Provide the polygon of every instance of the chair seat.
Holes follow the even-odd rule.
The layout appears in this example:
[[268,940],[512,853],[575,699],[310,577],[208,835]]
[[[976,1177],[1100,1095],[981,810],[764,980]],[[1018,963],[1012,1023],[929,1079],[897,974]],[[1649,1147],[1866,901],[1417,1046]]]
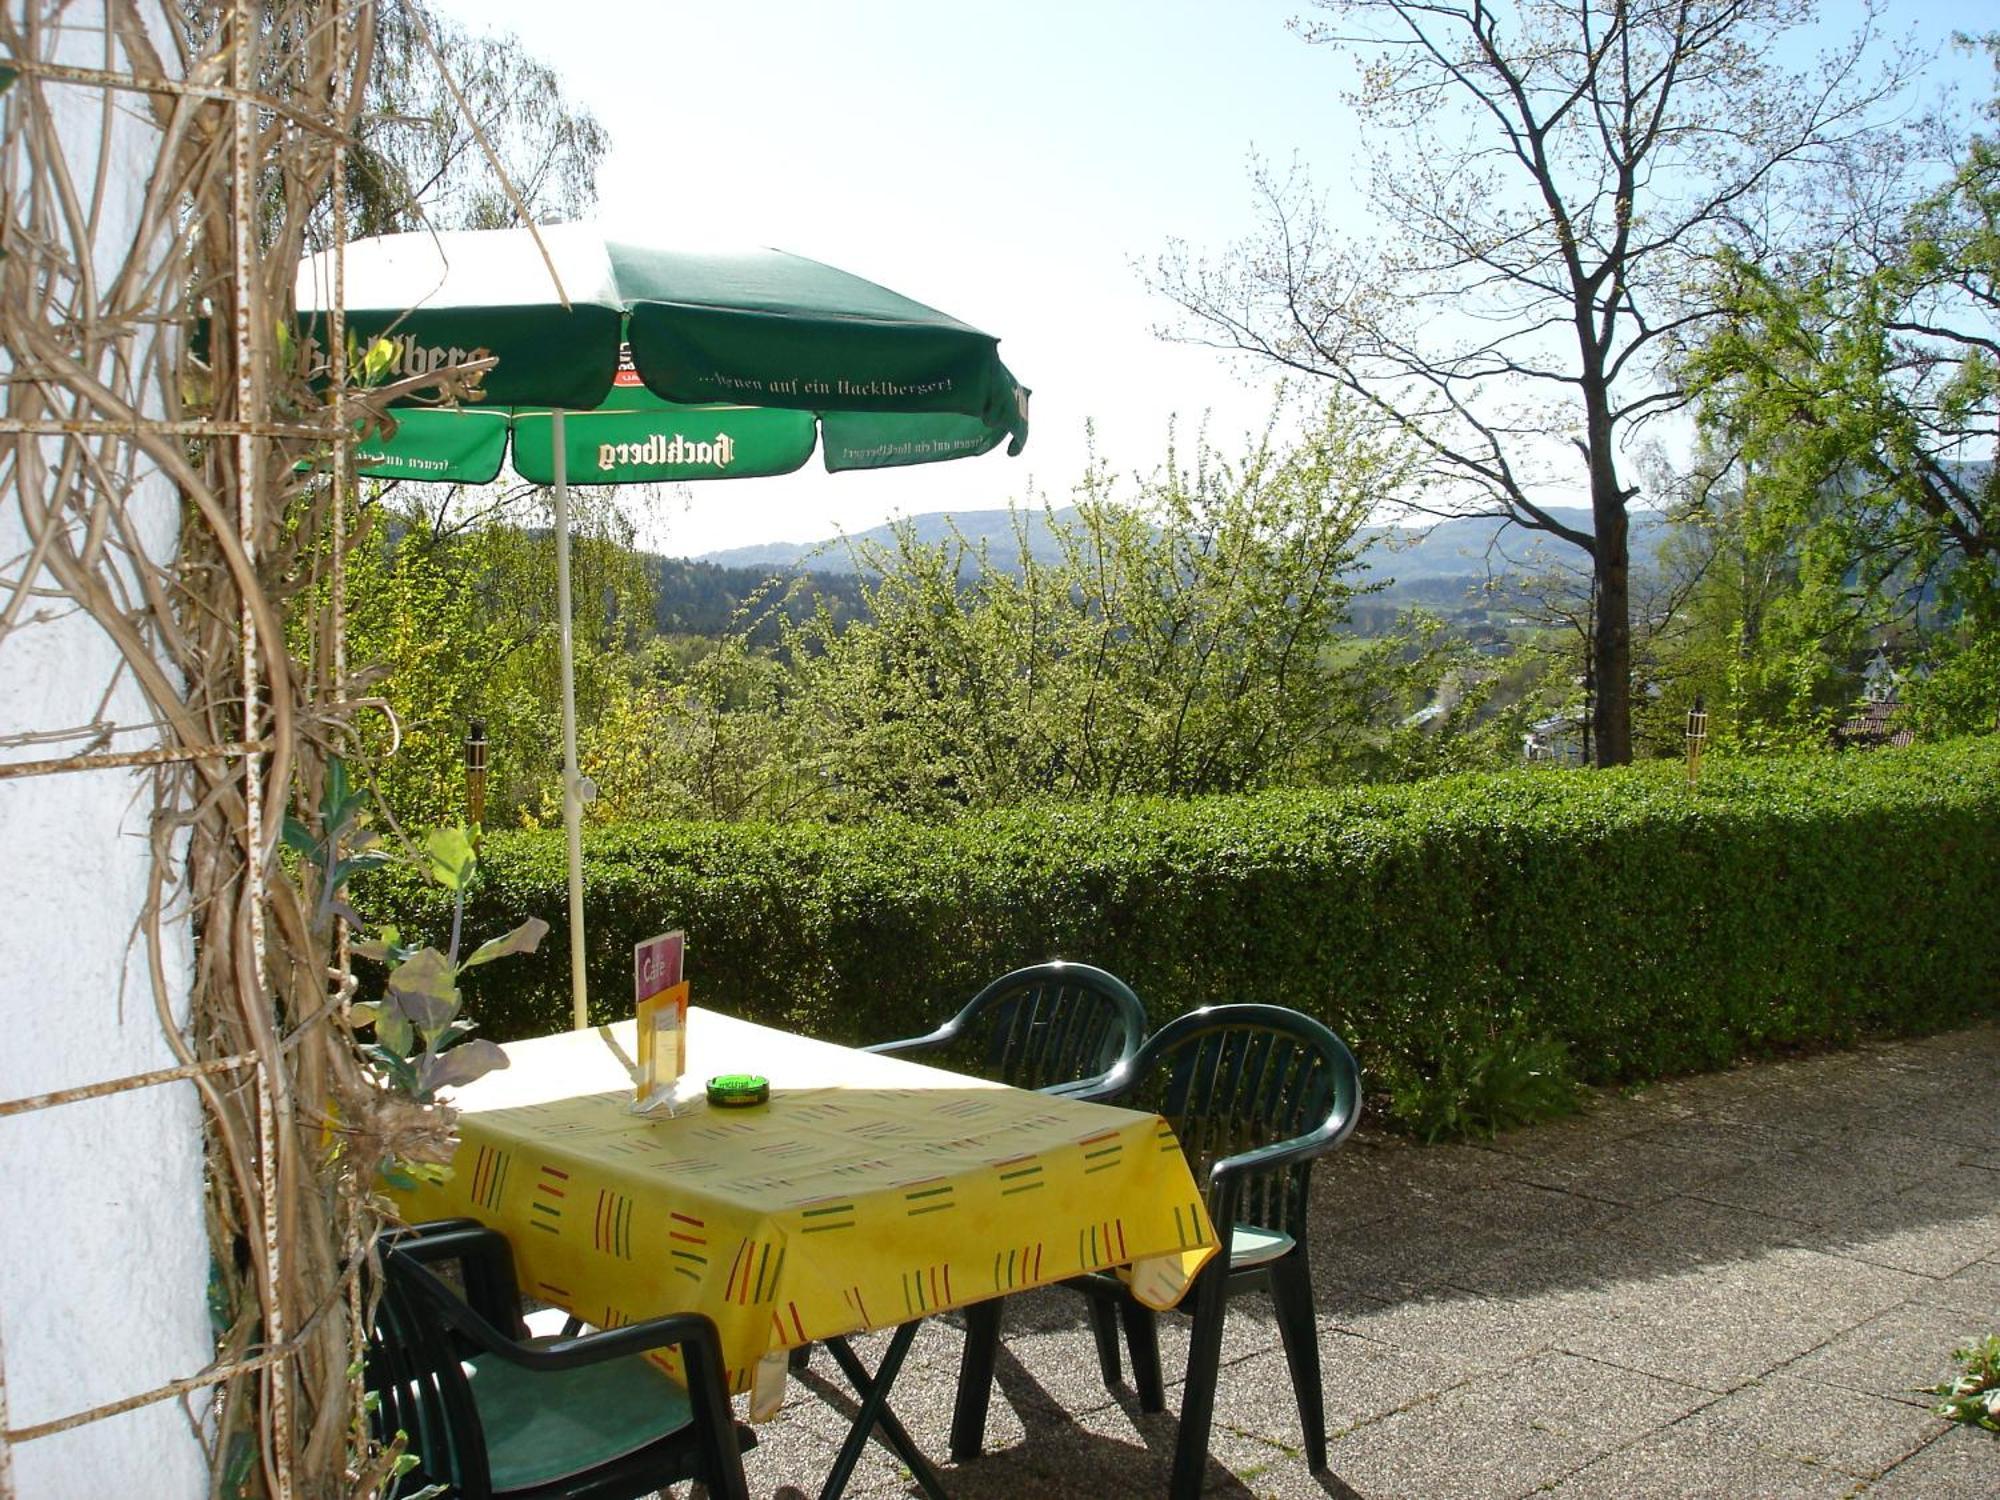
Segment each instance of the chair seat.
[[1252,1267],[1274,1260],[1288,1253],[1295,1245],[1294,1237],[1282,1231],[1241,1224],[1232,1227],[1229,1265],[1234,1269]]
[[492,1354],[478,1354],[467,1361],[470,1387],[486,1437],[493,1489],[499,1493],[527,1489],[577,1475],[666,1438],[689,1424],[692,1413],[686,1392],[640,1354],[557,1372],[530,1371]]

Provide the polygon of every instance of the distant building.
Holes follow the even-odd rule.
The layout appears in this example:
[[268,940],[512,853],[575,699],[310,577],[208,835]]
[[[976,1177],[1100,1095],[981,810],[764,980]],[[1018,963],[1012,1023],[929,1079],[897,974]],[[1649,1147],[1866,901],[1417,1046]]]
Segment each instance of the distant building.
[[1893,720],[1900,708],[1900,685],[1902,678],[1888,659],[1885,645],[1879,647],[1864,669],[1862,697],[1853,715],[1838,725],[1832,732],[1832,741],[1837,748],[1867,749],[1905,746],[1913,743],[1914,735],[1910,728],[1894,726]]
[[1547,763],[1579,766],[1583,762],[1584,723],[1578,716],[1559,714],[1534,722],[1523,736],[1523,756],[1530,763]]

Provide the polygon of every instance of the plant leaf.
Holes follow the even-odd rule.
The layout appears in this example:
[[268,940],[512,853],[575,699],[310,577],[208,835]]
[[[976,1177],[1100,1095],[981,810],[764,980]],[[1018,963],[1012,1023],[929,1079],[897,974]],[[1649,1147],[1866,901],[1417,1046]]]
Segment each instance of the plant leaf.
[[476,867],[477,857],[469,837],[462,826],[434,829],[426,838],[424,847],[432,876],[449,890],[461,891],[469,881]]
[[392,969],[387,984],[388,995],[404,1018],[425,1030],[443,1027],[457,1010],[458,998],[454,972],[447,957],[434,948],[424,947]]
[[389,863],[389,855],[381,852],[357,853],[338,862],[335,866],[329,883],[336,888],[344,884],[349,878],[381,867]]
[[319,858],[319,845],[308,827],[295,816],[288,815],[283,819],[282,840],[285,845],[300,854],[302,858],[316,862]]
[[415,1094],[419,1087],[418,1073],[408,1060],[383,1046],[377,1045],[366,1049],[366,1053],[380,1066],[394,1084],[405,1092]]
[[322,819],[329,832],[344,828],[368,797],[365,790],[355,788],[351,783],[344,760],[337,756],[329,759],[322,797]]
[[534,952],[549,930],[549,924],[541,918],[533,917],[528,919],[507,934],[490,940],[480,945],[460,968],[467,969],[509,955]]
[[507,1068],[509,1060],[499,1046],[490,1040],[474,1039],[462,1043],[443,1053],[427,1052],[419,1061],[419,1082],[421,1090],[427,1094],[443,1087],[463,1085],[492,1071]]

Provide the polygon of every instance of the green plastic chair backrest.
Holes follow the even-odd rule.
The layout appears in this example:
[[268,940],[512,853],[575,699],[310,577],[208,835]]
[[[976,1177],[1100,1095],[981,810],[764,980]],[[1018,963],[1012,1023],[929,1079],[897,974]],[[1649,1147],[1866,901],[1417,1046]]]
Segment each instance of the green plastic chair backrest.
[[962,1009],[953,1024],[965,1030],[969,1044],[978,1050],[980,1075],[1020,1088],[1038,1090],[1076,1082],[1103,1074],[1133,1057],[1144,1038],[1147,1024],[1144,1006],[1128,985],[1107,971],[1082,963],[1054,961],[1017,969],[990,983]]
[[378,1438],[386,1443],[402,1432],[421,1467],[416,1475],[408,1476],[397,1492],[414,1492],[428,1481],[449,1485],[454,1493],[476,1500],[492,1494],[484,1435],[462,1363],[463,1354],[436,1301],[452,1293],[390,1241],[383,1246],[380,1294],[367,1346],[365,1380],[377,1403],[374,1419]]
[[[1116,1087],[1116,1103],[1157,1111],[1172,1125],[1199,1180],[1206,1178],[1217,1162],[1261,1149],[1273,1152],[1269,1165],[1253,1164],[1240,1174],[1234,1221],[1282,1231],[1303,1242],[1312,1161],[1349,1134],[1359,1114],[1360,1071],[1343,1040],[1317,1020],[1286,1008],[1259,1004],[1233,1004],[1204,1008],[1176,1018],[1147,1041]],[[1211,1190],[1211,1213],[1221,1208]]]

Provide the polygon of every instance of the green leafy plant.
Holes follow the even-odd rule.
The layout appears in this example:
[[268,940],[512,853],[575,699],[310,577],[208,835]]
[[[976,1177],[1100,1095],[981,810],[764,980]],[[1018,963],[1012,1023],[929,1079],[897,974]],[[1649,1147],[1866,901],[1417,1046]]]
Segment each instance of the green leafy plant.
[[452,933],[448,949],[403,943],[398,928],[389,925],[353,947],[356,955],[382,963],[388,972],[381,999],[354,1005],[355,1015],[373,1024],[374,1041],[363,1049],[391,1083],[424,1103],[432,1099],[439,1088],[466,1083],[508,1063],[496,1042],[470,1037],[474,1025],[461,1015],[460,976],[468,970],[509,955],[534,952],[549,929],[542,918],[530,918],[502,936],[484,942],[461,962],[459,956],[466,892],[477,872],[477,853],[463,826],[432,831],[422,847],[430,876],[454,894]]
[[[420,1103],[429,1103],[440,1088],[466,1083],[508,1062],[496,1042],[472,1038],[473,1023],[461,1014],[460,976],[468,970],[512,954],[532,953],[549,930],[546,921],[533,917],[503,935],[483,943],[461,962],[459,957],[466,895],[478,872],[478,852],[464,827],[436,829],[424,839],[418,864],[452,895],[452,925],[448,949],[404,941],[397,926],[386,925],[352,947],[355,954],[382,964],[388,973],[380,998],[354,1004],[352,1016],[373,1032],[361,1049],[389,1085]],[[286,818],[282,836],[310,876],[314,927],[327,932],[337,917],[361,929],[366,924],[345,898],[347,882],[357,875],[384,867],[392,859],[368,824],[369,792],[354,784],[342,760],[330,760],[320,802],[318,833],[294,816]]]
[[1447,1051],[1432,1072],[1414,1074],[1393,1091],[1395,1117],[1427,1143],[1470,1137],[1491,1137],[1500,1131],[1572,1113],[1577,1107],[1577,1092],[1566,1047],[1551,1037],[1531,1038],[1506,1034],[1481,1047]]
[[344,900],[345,884],[355,875],[384,866],[391,857],[380,845],[379,837],[367,826],[369,793],[354,784],[343,761],[336,756],[328,762],[319,809],[319,834],[295,816],[287,815],[282,828],[283,843],[297,853],[312,876],[312,926],[317,933],[328,933],[336,916],[358,927],[362,922]]
[[1933,1408],[1937,1415],[1982,1428],[2000,1437],[2000,1335],[1990,1334],[1953,1352],[1962,1365],[1962,1374],[1930,1389],[1945,1399]]

